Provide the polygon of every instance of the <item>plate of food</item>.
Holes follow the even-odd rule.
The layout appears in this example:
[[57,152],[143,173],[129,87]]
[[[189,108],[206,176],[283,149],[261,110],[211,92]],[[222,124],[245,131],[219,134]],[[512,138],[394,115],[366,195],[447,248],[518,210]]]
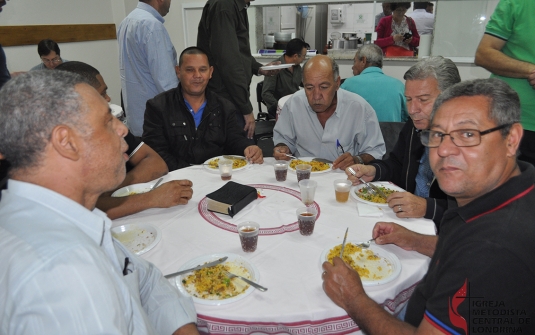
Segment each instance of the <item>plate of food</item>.
[[142,183],[130,185],[124,187],[119,189],[112,193],[111,197],[123,197],[132,195],[145,193],[151,191],[152,187],[156,184],[157,180],[154,180],[156,181],[146,183]]
[[292,64],[284,64],[270,65],[266,65],[259,68],[262,70],[273,70],[289,68],[293,66],[294,64],[290,63]]
[[292,159],[289,164],[289,170],[295,172],[295,167],[300,164],[308,164],[312,166],[312,170],[311,173],[313,174],[317,174],[329,172],[332,170],[332,164],[323,162],[313,161],[313,157],[301,157],[298,159]]
[[228,278],[222,271],[228,271],[234,274],[239,275],[256,282],[259,282],[259,272],[255,266],[242,256],[226,253],[228,254],[213,254],[201,256],[191,260],[184,264],[179,270],[183,270],[207,263],[226,256],[229,258],[224,262],[215,266],[194,271],[183,274],[176,277],[176,284],[179,290],[183,293],[191,296],[194,302],[206,305],[220,305],[232,303],[243,299],[252,293],[256,289],[238,278]]
[[124,245],[128,249],[132,252],[138,255],[144,254],[156,246],[160,242],[162,234],[159,228],[150,224],[140,223],[133,223],[115,227],[111,229],[112,236]]
[[[233,165],[233,171],[237,171],[242,170],[248,167],[250,164],[244,156],[242,156],[232,155]],[[214,172],[218,172],[219,167],[218,163],[220,159],[224,159],[224,157],[223,156],[219,156],[206,160],[203,165],[207,170]]]
[[[359,273],[363,286],[373,286],[385,284],[394,280],[401,274],[401,263],[398,257],[392,253],[379,246],[372,244],[369,248],[365,249],[358,246],[362,242],[356,241],[348,241],[345,246],[343,257],[344,262],[349,265]],[[320,264],[326,261],[332,262],[333,257],[340,255],[341,245],[337,243],[325,249],[322,254],[320,260]]]
[[[362,202],[367,204],[374,205],[381,207],[389,207],[385,199],[379,195],[372,192],[367,188],[365,184],[360,184],[352,187],[350,193],[352,197],[358,201]],[[405,192],[405,190],[401,188],[390,182],[371,182],[369,183],[379,188],[387,196],[395,192]]]

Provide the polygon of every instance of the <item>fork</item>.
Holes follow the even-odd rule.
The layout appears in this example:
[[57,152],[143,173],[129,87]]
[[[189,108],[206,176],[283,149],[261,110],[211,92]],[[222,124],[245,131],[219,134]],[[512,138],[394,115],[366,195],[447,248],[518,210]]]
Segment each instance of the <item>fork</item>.
[[235,277],[240,279],[257,289],[263,292],[267,291],[268,289],[248,279],[238,275],[236,275],[227,271],[224,271],[225,275],[229,278],[235,278]]
[[[372,193],[377,194],[382,197],[386,200],[386,195],[379,190],[377,190],[373,187],[367,182],[360,177],[357,177],[360,182],[365,185],[366,188]],[[347,169],[352,175],[356,177],[356,173],[353,168],[349,167]]]

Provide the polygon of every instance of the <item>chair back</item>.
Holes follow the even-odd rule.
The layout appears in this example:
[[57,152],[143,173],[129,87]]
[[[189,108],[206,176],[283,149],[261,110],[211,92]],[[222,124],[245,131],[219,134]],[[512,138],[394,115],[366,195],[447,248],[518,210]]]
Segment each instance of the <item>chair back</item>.
[[386,148],[386,152],[382,159],[388,158],[390,153],[393,149],[398,140],[399,134],[406,122],[379,122],[380,127],[385,143]]

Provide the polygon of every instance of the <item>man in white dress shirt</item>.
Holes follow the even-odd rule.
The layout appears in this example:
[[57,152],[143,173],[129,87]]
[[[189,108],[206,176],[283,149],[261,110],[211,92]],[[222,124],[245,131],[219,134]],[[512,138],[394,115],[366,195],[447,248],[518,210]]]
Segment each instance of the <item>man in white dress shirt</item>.
[[345,90],[339,90],[340,84],[339,68],[335,61],[324,55],[317,55],[310,59],[303,67],[303,79],[304,89],[297,92],[286,102],[274,129],[274,158],[281,160],[288,160],[287,154],[291,154],[297,157],[312,157],[321,158],[333,161],[333,169],[344,169],[356,163],[363,164],[382,157],[385,152],[385,145],[376,114],[371,105],[359,95]]
[[113,116],[107,103],[94,88],[84,82],[82,77],[62,71],[35,71],[20,75],[6,84],[0,92],[0,156],[9,160],[12,167],[8,184],[0,203],[0,316],[0,334],[197,334],[195,310],[191,299],[183,296],[166,280],[155,266],[133,254],[113,238],[110,233],[111,221],[95,205],[100,194],[119,185],[125,177],[125,168],[127,144],[124,140],[127,130],[126,126]]
[[434,21],[435,19],[433,14],[427,12],[426,9],[429,3],[427,2],[414,2],[414,11],[406,16],[411,17],[415,22],[417,30],[420,35],[432,34],[434,27]]

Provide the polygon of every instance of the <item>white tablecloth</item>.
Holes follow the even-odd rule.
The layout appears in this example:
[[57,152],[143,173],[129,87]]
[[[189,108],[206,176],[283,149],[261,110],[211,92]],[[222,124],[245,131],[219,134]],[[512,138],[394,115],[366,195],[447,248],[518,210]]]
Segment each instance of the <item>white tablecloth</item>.
[[[268,185],[261,192],[267,197],[255,201],[233,218],[219,214],[211,218],[207,214],[201,215],[205,195],[221,187],[224,183],[217,173],[212,173],[203,166],[196,166],[171,172],[165,178],[163,182],[175,179],[188,179],[193,182],[194,196],[187,205],[164,209],[152,209],[114,221],[114,226],[132,223],[149,223],[159,227],[163,235],[159,244],[141,257],[153,263],[165,274],[176,272],[185,262],[203,255],[219,253],[232,253],[241,255],[257,267],[260,273],[260,284],[269,288],[268,292],[255,291],[244,299],[227,305],[215,306],[196,304],[199,330],[215,334],[346,334],[359,332],[359,328],[347,315],[344,310],[335,305],[326,295],[322,289],[320,257],[325,248],[342,241],[345,230],[349,226],[348,241],[362,241],[370,239],[373,226],[378,221],[393,221],[419,233],[434,234],[434,225],[432,221],[423,219],[398,219],[388,208],[382,218],[359,217],[356,207],[356,200],[351,198],[347,203],[337,203],[334,195],[333,180],[346,178],[342,171],[315,174],[311,177],[318,182],[315,200],[320,210],[313,235],[304,237],[297,230],[295,210],[301,205],[295,173],[289,171],[286,182],[277,182],[273,170],[273,158],[266,158],[264,164],[250,166],[241,171],[234,172],[231,180],[244,184]],[[384,285],[366,288],[367,293],[390,313],[399,312],[426,271],[430,259],[415,252],[406,251],[392,245],[383,247],[398,256],[402,264],[402,271],[397,279]],[[242,252],[237,232],[231,230],[237,223],[250,220],[258,222],[264,230],[258,240],[258,249],[253,253]]]

